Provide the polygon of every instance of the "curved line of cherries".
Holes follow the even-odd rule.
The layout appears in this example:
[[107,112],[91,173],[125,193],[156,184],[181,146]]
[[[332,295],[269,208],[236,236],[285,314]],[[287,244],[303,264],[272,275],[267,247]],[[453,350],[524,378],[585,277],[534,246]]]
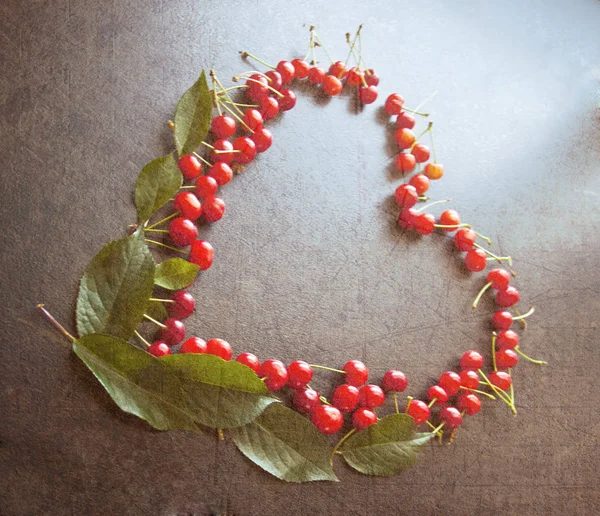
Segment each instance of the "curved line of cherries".
[[[348,33],[346,39],[350,47],[347,61],[333,61],[327,72],[316,64],[315,49],[320,47],[329,55],[312,26],[307,56],[271,65],[247,52],[242,53],[243,59],[254,59],[268,68],[267,72],[249,71],[234,77],[232,82],[241,84],[226,88],[211,69],[212,97],[218,114],[211,121],[212,143],[202,142],[209,155],[208,159],[197,152],[180,157],[178,165],[185,179],[194,182],[176,195],[173,201],[176,212],[145,228],[147,234],[166,233],[176,248],[148,237],[148,242],[189,256],[189,261],[206,270],[213,264],[214,249],[209,243],[198,238],[196,223],[199,219],[212,223],[220,220],[226,210],[224,200],[216,195],[218,188],[226,184],[260,153],[265,151],[272,145],[272,134],[263,123],[296,106],[296,94],[287,86],[295,79],[307,79],[329,97],[338,96],[344,88],[357,88],[360,104],[371,104],[377,99],[379,78],[373,69],[367,68],[362,55],[361,26],[352,39]],[[516,415],[514,391],[511,372],[521,357],[538,364],[546,363],[524,355],[519,346],[519,334],[511,328],[514,321],[520,321],[525,328],[525,318],[533,313],[533,308],[523,315],[514,307],[520,300],[519,291],[511,285],[512,265],[510,257],[496,255],[478,243],[477,238],[491,244],[490,239],[474,231],[470,225],[461,223],[459,213],[448,208],[437,218],[426,209],[447,200],[431,202],[416,210],[417,202],[430,200],[425,196],[431,182],[443,177],[444,169],[434,155],[432,122],[417,137],[412,130],[416,124],[416,117],[427,118],[427,113],[405,107],[403,96],[393,92],[385,102],[384,108],[389,117],[395,117],[394,138],[400,148],[395,160],[396,168],[405,175],[419,169],[410,179],[395,190],[394,197],[399,208],[398,225],[426,236],[437,229],[448,234],[454,233],[454,245],[464,256],[464,264],[469,271],[483,271],[490,261],[508,264],[508,269],[496,268],[489,271],[484,285],[473,302],[473,309],[490,288],[495,291],[495,302],[501,308],[492,316],[492,372],[483,372],[484,356],[476,350],[467,350],[459,360],[460,371],[445,371],[426,393],[426,401],[407,397],[403,411],[413,418],[416,425],[427,424],[441,440],[443,430],[450,430],[450,443],[465,415],[472,416],[481,410],[481,396],[504,401]],[[383,405],[387,394],[392,394],[396,412],[401,413],[397,395],[407,388],[408,380],[400,370],[390,370],[385,373],[380,386],[368,383],[369,372],[365,364],[357,360],[349,360],[340,370],[297,360],[287,366],[279,360],[269,359],[262,362],[252,353],[243,352],[234,359],[253,370],[271,391],[279,391],[285,387],[293,388],[292,405],[298,412],[309,415],[315,426],[324,434],[336,434],[344,425],[344,414],[351,414],[353,429],[341,439],[336,448],[355,431],[359,431],[379,421],[374,409]],[[170,354],[179,343],[179,353],[209,353],[230,361],[233,356],[232,348],[224,339],[214,338],[207,341],[195,336],[186,339],[183,320],[195,312],[195,300],[189,292],[183,290],[174,293],[169,299],[150,299],[165,304],[170,317],[162,323],[145,314],[145,317],[161,327],[157,339],[152,344],[136,332],[151,354],[158,357]],[[334,389],[330,401],[309,385],[317,368],[342,374],[345,382]],[[430,421],[433,406],[440,407],[436,426]],[[431,149],[421,141],[426,134],[431,138]],[[240,102],[235,93],[245,93],[246,102]],[[229,141],[239,131],[248,133]],[[157,228],[169,221],[168,229]],[[356,66],[347,66],[352,57]],[[189,246],[189,251],[180,249]]]

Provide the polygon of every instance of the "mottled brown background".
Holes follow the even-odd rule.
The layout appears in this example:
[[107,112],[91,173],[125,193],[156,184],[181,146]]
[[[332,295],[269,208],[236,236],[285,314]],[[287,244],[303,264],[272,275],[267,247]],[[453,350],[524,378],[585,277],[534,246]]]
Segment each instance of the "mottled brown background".
[[[357,514],[597,514],[600,427],[598,377],[600,155],[600,121],[598,113],[600,3],[596,1],[424,2],[150,1],[6,0],[0,1],[0,139],[2,239],[0,383],[0,511],[1,515],[190,514]],[[41,301],[72,329],[77,282],[86,264],[105,241],[121,236],[135,217],[131,194],[138,171],[148,161],[171,150],[167,123],[177,99],[204,67],[216,66],[224,79],[247,68],[236,52],[248,48],[273,61],[305,53],[308,24],[314,23],[336,57],[345,58],[344,33],[365,21],[364,49],[367,62],[382,74],[381,97],[399,89],[413,107],[435,89],[439,94],[428,106],[437,127],[437,151],[448,173],[430,192],[436,198],[450,196],[463,215],[514,257],[525,308],[534,303],[538,310],[522,343],[527,352],[550,360],[547,369],[524,364],[516,370],[517,419],[501,404],[486,403],[482,415],[468,420],[453,446],[427,450],[414,470],[390,479],[366,478],[337,463],[340,484],[287,485],[262,472],[227,443],[176,432],[160,433],[120,411],[34,306]],[[297,108],[272,124],[275,140],[271,150],[222,191],[229,208],[222,222],[201,231],[216,248],[216,263],[192,288],[200,309],[187,328],[203,337],[225,337],[235,348],[289,361],[298,358],[339,367],[348,358],[365,359],[377,379],[389,366],[403,369],[411,379],[410,392],[418,395],[467,348],[487,349],[487,301],[476,314],[468,306],[482,279],[465,274],[445,235],[421,239],[397,231],[388,197],[399,182],[385,158],[392,150],[374,105],[358,114],[350,96],[326,100],[308,90],[299,96]]]

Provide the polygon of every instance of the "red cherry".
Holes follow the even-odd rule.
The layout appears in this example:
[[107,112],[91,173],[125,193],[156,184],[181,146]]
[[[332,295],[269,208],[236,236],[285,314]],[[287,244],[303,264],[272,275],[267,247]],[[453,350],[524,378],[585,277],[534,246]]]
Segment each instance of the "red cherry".
[[321,68],[317,67],[312,67],[308,75],[308,80],[313,84],[317,85],[322,84],[323,81],[326,76],[326,72]]
[[272,120],[279,112],[280,107],[278,101],[272,97],[264,97],[259,101],[260,109],[260,113],[264,121]]
[[424,423],[429,419],[430,414],[430,410],[426,403],[423,402],[423,401],[416,399],[411,400],[406,413],[414,419],[415,425],[420,425]]
[[415,157],[417,163],[423,163],[429,160],[430,156],[430,152],[429,148],[425,145],[420,143],[418,143],[413,146],[412,152]]
[[269,149],[272,143],[272,133],[267,129],[263,127],[258,128],[251,137],[255,144],[257,153],[261,153]]
[[216,181],[219,186],[226,184],[231,180],[233,176],[233,172],[229,165],[223,162],[216,162],[208,171],[208,176],[212,178]]
[[280,61],[277,65],[276,69],[281,75],[283,85],[287,84],[293,80],[295,76],[295,70],[294,66],[291,62],[287,61]]
[[456,404],[458,408],[466,414],[470,416],[477,414],[481,408],[481,400],[476,394],[472,393],[464,392],[457,400]]
[[320,396],[318,392],[312,389],[301,388],[295,391],[293,398],[293,404],[297,411],[303,413],[312,413],[315,408],[320,405]]
[[214,149],[211,153],[211,160],[214,162],[223,162],[228,164],[232,162],[234,158],[233,147],[232,143],[229,140],[221,139],[216,141],[213,145]]
[[296,96],[293,91],[286,88],[282,88],[281,92],[284,96],[279,98],[278,101],[281,111],[287,111],[292,109],[296,104]]
[[155,341],[147,348],[147,352],[157,357],[159,357],[172,354],[170,348],[165,342],[161,341]]
[[429,235],[434,231],[436,222],[435,218],[432,214],[428,213],[420,213],[415,217],[414,222],[414,227],[417,232],[422,235]]
[[[415,188],[419,196],[423,195],[429,189],[430,183],[429,178],[423,174],[416,174],[409,180],[409,184]],[[441,224],[441,218],[440,221]]]
[[264,361],[261,365],[257,374],[262,378],[266,378],[265,385],[269,390],[274,391],[280,390],[287,384],[288,378],[288,373],[284,364],[278,360],[270,359]]
[[378,385],[368,384],[363,386],[359,390],[359,404],[365,407],[372,408],[380,406],[385,402],[385,395],[383,391]]
[[417,203],[418,198],[418,194],[416,188],[408,184],[403,184],[396,188],[394,195],[395,200],[399,207],[404,208],[404,209],[411,208]]
[[404,97],[397,93],[391,93],[387,98],[385,102],[384,107],[385,111],[391,116],[395,115],[399,115],[401,113],[404,102]]
[[414,227],[414,223],[417,216],[418,215],[415,210],[411,208],[412,209],[403,209],[400,213],[398,219],[398,223],[402,228],[407,229]]
[[504,269],[494,269],[489,271],[486,278],[488,283],[492,283],[491,288],[498,290],[504,290],[508,288],[511,278],[509,272]]
[[469,271],[476,272],[484,270],[487,264],[487,255],[483,250],[476,248],[468,250],[465,256],[465,266]]
[[226,115],[220,115],[212,119],[211,126],[211,130],[214,135],[219,139],[224,139],[228,138],[233,135],[236,131],[236,123],[234,119]]
[[260,362],[258,358],[253,354],[248,352],[244,352],[237,356],[236,361],[250,368],[256,373],[258,373],[260,366]]
[[439,416],[441,421],[445,422],[445,428],[450,430],[458,428],[462,424],[463,418],[460,412],[457,408],[450,406],[441,409]]
[[353,66],[348,72],[346,79],[346,84],[349,86],[354,87],[358,86],[362,84],[363,74],[360,70]]
[[197,220],[202,213],[202,205],[196,195],[190,192],[179,192],[174,199],[174,208],[182,213],[183,218],[193,221]]
[[359,99],[361,103],[366,105],[371,104],[376,101],[378,95],[378,91],[376,86],[370,86],[366,87],[362,86],[359,89]]
[[198,232],[196,226],[193,221],[183,217],[177,217],[170,222],[169,229],[169,235],[175,245],[182,247],[188,246],[194,242],[198,235]]
[[204,340],[197,337],[190,337],[183,343],[180,349],[180,353],[185,353],[204,354],[207,350],[207,346]]
[[235,161],[241,164],[246,164],[252,161],[256,155],[256,147],[254,141],[246,136],[237,138],[233,143],[234,150],[242,151],[235,154]]
[[478,373],[476,371],[469,369],[460,372],[459,374],[461,382],[461,386],[470,389],[477,389],[480,382]]
[[475,242],[476,236],[475,232],[469,229],[461,228],[456,233],[454,237],[455,246],[461,251],[468,251],[473,248]]
[[274,70],[269,70],[271,71],[266,72],[267,79],[270,87],[278,91],[280,90],[283,85],[283,80],[282,76],[278,71]]
[[397,169],[403,173],[408,173],[413,171],[416,165],[416,161],[414,156],[410,153],[406,152],[407,153],[399,153],[396,158],[395,165]]
[[292,64],[294,68],[295,72],[295,77],[298,79],[303,79],[307,77],[311,68],[308,62],[303,59],[297,58],[292,60]]
[[434,180],[438,180],[443,176],[444,172],[444,165],[437,163],[428,163],[425,167],[424,173],[429,179]]
[[188,318],[195,310],[195,301],[193,297],[190,293],[183,290],[181,290],[174,293],[171,297],[172,303],[167,303],[167,310],[170,316],[180,320]]
[[390,370],[385,373],[382,380],[382,386],[384,391],[389,392],[403,392],[406,388],[408,384],[408,381],[405,375],[401,371],[395,370]]
[[495,328],[499,330],[508,330],[512,326],[513,318],[512,314],[507,311],[498,311],[494,313],[492,319],[492,323]]
[[396,130],[394,134],[394,138],[396,141],[400,149],[409,149],[415,141],[416,138],[414,133],[409,129],[401,128]]
[[185,179],[190,180],[194,179],[199,176],[202,172],[202,165],[200,161],[192,154],[188,154],[181,157],[178,161],[178,166],[182,173]]
[[200,176],[195,183],[196,189],[195,191],[197,196],[202,199],[212,196],[216,193],[218,186],[216,179],[210,176]]
[[290,363],[287,369],[289,378],[288,379],[288,385],[294,389],[298,389],[307,385],[311,380],[313,376],[313,371],[310,365],[303,361],[295,361]]
[[373,424],[377,423],[378,419],[375,413],[371,410],[365,407],[361,407],[353,413],[352,419],[353,425],[358,431],[362,430],[367,427]]
[[159,339],[165,342],[169,345],[175,345],[179,343],[184,339],[185,335],[185,326],[180,320],[172,318],[167,319],[163,323],[165,327],[160,329],[159,335]]
[[359,400],[359,389],[354,386],[346,384],[342,384],[335,389],[332,398],[332,404],[342,412],[350,412],[354,410],[358,404]]
[[376,72],[372,69],[369,69],[364,72],[365,80],[368,86],[378,86],[380,81],[380,79]]
[[429,388],[427,392],[427,397],[430,402],[435,399],[435,405],[443,405],[449,400],[449,396],[446,392],[442,387],[438,385],[434,385]]
[[494,371],[489,374],[488,378],[491,384],[503,391],[508,391],[512,383],[512,379],[509,373],[502,371]]
[[459,362],[461,369],[472,369],[476,370],[480,369],[483,365],[484,361],[484,357],[478,352],[473,350],[469,350],[464,353],[461,358]]
[[343,369],[346,373],[345,378],[346,383],[355,387],[359,387],[365,384],[368,378],[368,370],[364,363],[357,360],[351,360],[344,365]]
[[[454,209],[449,209],[442,212],[439,219],[439,224],[447,226],[458,226],[460,223],[460,215]],[[458,228],[440,228],[447,232],[453,232]]]
[[224,201],[220,198],[215,196],[205,198],[203,206],[203,218],[208,222],[215,222],[221,219],[225,211],[225,205]]
[[519,343],[519,335],[512,330],[503,330],[498,333],[496,343],[498,349],[514,349]]
[[229,361],[232,357],[232,349],[229,343],[222,339],[218,338],[213,338],[206,342],[207,349],[206,353],[220,357],[224,360]]
[[496,352],[495,356],[496,360],[496,365],[500,368],[512,368],[516,366],[519,360],[519,357],[517,353],[511,349],[502,349]]
[[255,131],[262,126],[263,122],[263,118],[260,112],[257,109],[251,108],[245,111],[243,118],[244,123],[253,131]]
[[411,114],[403,110],[396,118],[396,127],[400,129],[400,128],[413,129],[416,123],[415,117]]
[[337,61],[330,66],[329,71],[328,73],[332,76],[336,77],[337,79],[341,79],[345,77],[347,73],[347,70],[344,62],[340,61]]
[[342,414],[337,408],[326,405],[319,405],[313,410],[311,418],[312,422],[319,431],[324,434],[333,434],[338,432],[341,428],[344,422]]
[[460,375],[452,371],[448,371],[443,373],[440,377],[438,382],[439,386],[443,388],[449,396],[454,396],[459,392],[461,384],[461,380]]
[[202,240],[197,240],[191,245],[190,252],[190,256],[189,261],[199,266],[201,270],[205,270],[209,268],[212,264],[214,256],[214,250],[212,246],[209,242]]
[[500,290],[496,293],[495,300],[497,305],[504,308],[512,306],[519,302],[520,298],[520,295],[518,291],[515,287],[510,286],[504,290]]
[[330,96],[335,96],[339,94],[342,90],[342,84],[339,79],[332,75],[327,75],[322,82],[322,88],[325,93]]

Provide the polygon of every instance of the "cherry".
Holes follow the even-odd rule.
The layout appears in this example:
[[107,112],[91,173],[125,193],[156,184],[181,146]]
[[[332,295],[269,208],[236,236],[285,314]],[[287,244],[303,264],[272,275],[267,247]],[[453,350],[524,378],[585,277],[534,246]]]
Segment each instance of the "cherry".
[[396,158],[395,165],[398,170],[404,173],[408,173],[413,171],[416,165],[416,161],[414,155],[408,153],[399,153]]
[[[222,139],[218,139],[213,145],[214,149],[211,153],[211,160],[214,162],[223,162],[228,164],[232,162],[234,158],[233,147],[232,143],[228,140]],[[216,151],[224,151],[222,152],[214,152]]]
[[357,360],[351,360],[344,365],[343,369],[346,373],[345,378],[346,383],[355,387],[359,387],[365,384],[368,378],[368,370],[364,363]]
[[231,180],[233,176],[233,172],[230,166],[223,162],[216,162],[207,172],[208,176],[213,178],[219,186],[226,184]]
[[313,410],[311,418],[312,422],[319,431],[324,434],[333,434],[338,432],[341,428],[344,422],[342,414],[337,408],[326,405],[319,405]]
[[294,389],[298,389],[307,385],[311,380],[313,376],[313,371],[310,365],[303,361],[295,361],[290,363],[287,369],[289,378],[288,383],[289,386]]
[[472,393],[464,392],[457,400],[456,404],[458,408],[466,414],[470,416],[477,414],[481,408],[481,400],[476,394]]
[[345,77],[347,73],[347,70],[344,62],[340,61],[337,61],[330,66],[328,74],[338,79],[341,79]]
[[165,342],[161,341],[155,341],[147,348],[147,352],[155,356],[155,357],[159,357],[171,354],[171,350],[169,346]]
[[327,75],[322,82],[322,88],[325,93],[330,96],[335,96],[339,94],[342,90],[342,84],[339,79],[332,75]]
[[400,114],[405,100],[404,97],[397,93],[391,93],[387,98],[385,102],[384,107],[385,111],[391,116]]
[[364,74],[367,85],[372,86],[378,86],[380,81],[380,79],[376,72],[372,69],[367,69]]
[[426,403],[422,401],[417,399],[410,400],[406,414],[410,416],[414,419],[415,425],[419,426],[424,423],[429,419],[430,414],[430,410]]
[[174,206],[176,210],[180,211],[184,218],[194,221],[199,218],[202,213],[202,206],[198,198],[192,192],[179,192],[174,199]]
[[216,193],[218,187],[218,183],[214,177],[210,176],[200,176],[195,183],[197,196],[202,199],[212,196]]
[[519,343],[519,335],[512,330],[503,330],[498,333],[496,343],[498,349],[514,349]]
[[495,357],[496,361],[496,365],[500,368],[512,368],[516,366],[519,360],[517,353],[511,349],[502,349],[496,352]]
[[395,370],[390,370],[385,373],[382,380],[382,386],[384,391],[389,392],[403,392],[407,388],[408,382],[407,378],[401,371]]
[[507,311],[498,311],[494,313],[492,319],[492,323],[495,328],[499,330],[508,330],[512,326],[513,318],[512,314]]
[[450,406],[441,409],[439,416],[441,421],[445,422],[445,428],[452,430],[458,428],[462,424],[463,418],[460,412],[457,408]]
[[205,341],[197,337],[190,337],[183,343],[180,349],[180,353],[187,353],[202,354],[206,353],[207,349],[207,345]]
[[285,111],[291,110],[296,104],[296,96],[293,91],[286,88],[283,88],[280,92],[284,95],[278,99],[279,107],[280,105],[280,110]]
[[190,180],[194,179],[200,175],[202,171],[202,165],[200,161],[192,154],[182,156],[177,163],[185,179]]
[[510,281],[510,274],[504,269],[494,269],[489,271],[486,278],[487,282],[491,283],[491,288],[498,290],[504,290],[508,288]]
[[174,318],[169,318],[163,322],[165,328],[161,328],[159,335],[159,339],[165,342],[169,345],[175,345],[179,343],[184,339],[185,335],[185,327],[183,323],[179,320]]
[[409,149],[415,141],[416,138],[414,133],[409,129],[401,128],[396,130],[394,134],[394,138],[396,141],[400,149]]
[[263,122],[263,118],[261,114],[258,110],[254,108],[249,108],[251,109],[246,110],[243,117],[243,121],[252,131],[256,131],[258,128],[262,126]]
[[248,352],[244,352],[237,356],[236,361],[250,368],[256,373],[258,373],[260,366],[260,362],[258,358],[253,354]]
[[280,107],[278,101],[272,97],[264,97],[259,101],[260,109],[260,113],[264,121],[272,120],[279,112]]
[[342,384],[335,389],[332,398],[332,404],[342,412],[350,412],[354,410],[358,404],[359,400],[359,389],[354,386],[346,384]]
[[413,146],[412,152],[415,157],[417,163],[423,163],[429,160],[430,156],[430,152],[429,148],[425,145],[420,143],[418,143]]
[[277,65],[276,70],[280,73],[282,78],[282,82],[284,85],[290,83],[294,78],[296,73],[294,66],[291,62],[287,61],[280,61]]
[[192,244],[198,236],[197,228],[192,220],[182,217],[177,217],[170,222],[169,229],[169,235],[174,243],[178,246],[183,247]]
[[224,360],[229,361],[232,357],[232,349],[229,343],[223,339],[217,338],[213,338],[206,342],[206,346],[207,348],[206,353],[220,357]]
[[219,139],[224,139],[228,138],[233,135],[236,131],[236,123],[234,119],[226,115],[220,115],[212,119],[211,126],[211,130],[214,135]]
[[432,214],[428,213],[420,213],[415,217],[414,222],[414,227],[417,232],[422,235],[429,235],[434,231],[436,222],[435,218]]
[[288,372],[285,366],[280,360],[270,359],[264,361],[261,365],[257,374],[262,378],[266,378],[264,383],[267,388],[272,391],[276,391],[282,389],[287,384],[288,378]]
[[436,180],[440,179],[444,173],[444,168],[442,164],[436,163],[428,163],[425,167],[425,174],[429,179]]
[[405,111],[401,111],[403,112],[399,113],[396,119],[396,127],[399,128],[413,129],[416,123],[415,117],[411,114]]
[[460,372],[459,375],[461,382],[461,386],[470,389],[477,389],[480,382],[478,373],[476,371],[469,369]]
[[515,287],[510,286],[504,290],[500,290],[496,293],[495,300],[497,305],[504,308],[512,306],[519,302],[520,298],[520,295],[518,291]]
[[502,371],[494,371],[487,376],[491,384],[503,391],[508,391],[512,384],[512,379],[510,374],[506,372]]
[[297,58],[292,60],[292,64],[294,68],[295,72],[295,77],[298,79],[302,79],[306,78],[309,74],[311,68],[308,62],[303,59]]
[[399,214],[398,219],[398,223],[402,228],[407,229],[414,227],[414,223],[416,218],[418,214],[415,209],[409,208],[411,209],[403,209]]
[[476,272],[484,270],[487,264],[487,255],[483,250],[476,248],[468,250],[465,256],[465,266],[469,271]]
[[366,105],[375,102],[378,96],[378,91],[376,86],[370,86],[366,87],[362,86],[359,89],[359,99],[361,103]]
[[358,68],[352,67],[348,72],[346,79],[346,84],[352,87],[358,86],[362,84],[363,74]]
[[[409,184],[415,188],[419,196],[423,195],[429,189],[430,183],[429,178],[423,174],[416,174],[409,180]],[[440,219],[440,223],[442,223],[441,218]]]
[[322,84],[323,81],[326,76],[326,72],[321,68],[317,67],[312,67],[308,75],[308,80],[312,83],[316,85]]
[[353,413],[352,419],[353,425],[359,431],[373,424],[377,423],[378,419],[375,413],[371,410],[365,407],[361,407]]
[[263,75],[259,74],[253,74],[247,79],[245,84],[249,87],[246,90],[246,94],[248,98],[254,101],[257,101],[267,95],[269,91],[267,87],[268,85],[268,81]]
[[171,297],[172,303],[167,303],[167,310],[170,316],[180,320],[188,318],[195,310],[195,301],[193,297],[190,293],[183,290],[181,290],[174,293]]
[[464,353],[461,358],[459,363],[462,370],[468,369],[479,370],[483,365],[484,361],[484,357],[478,352],[474,350],[469,350]]
[[272,133],[266,128],[261,127],[255,131],[251,138],[254,142],[258,153],[261,153],[269,149],[272,143]]
[[456,233],[454,237],[454,242],[456,247],[461,251],[468,251],[473,248],[476,238],[476,233],[470,229],[464,228],[460,228]]
[[[460,223],[460,216],[456,210],[449,209],[442,212],[439,219],[439,224],[447,226],[458,226]],[[458,228],[440,228],[447,232],[453,232]]]
[[235,154],[235,161],[241,164],[246,164],[252,161],[256,155],[256,147],[254,141],[247,136],[243,136],[236,139],[233,144],[234,149],[242,152],[240,152]]
[[473,369],[463,369],[458,375],[460,379],[460,386],[469,389],[477,389],[480,383],[479,376],[478,372]]
[[203,206],[203,218],[208,222],[215,222],[221,219],[225,211],[225,205],[224,201],[220,198],[215,196],[205,198]]
[[439,386],[443,388],[449,396],[454,396],[459,392],[461,384],[461,380],[460,375],[452,371],[448,371],[443,373],[440,377],[438,382]]
[[363,385],[359,390],[359,404],[364,407],[372,408],[380,406],[385,402],[385,395],[383,391],[379,386],[371,384]]
[[320,396],[318,392],[312,389],[306,389],[302,388],[295,391],[292,401],[294,406],[299,412],[304,413],[312,413],[315,408],[320,405]]
[[418,198],[418,194],[416,188],[408,184],[402,184],[396,188],[394,195],[395,200],[399,207],[404,208],[404,209],[411,208],[417,203]]
[[437,400],[433,403],[436,405],[444,405],[448,401],[449,397],[448,393],[439,385],[434,385],[429,388],[427,392],[427,397],[430,402],[434,400]]
[[279,91],[283,85],[283,80],[282,76],[278,71],[274,70],[270,70],[265,74],[268,78],[269,86],[275,90]]
[[209,268],[212,264],[214,256],[214,250],[212,246],[209,242],[202,240],[197,240],[191,245],[190,252],[190,256],[189,261],[199,266],[201,270],[205,270]]

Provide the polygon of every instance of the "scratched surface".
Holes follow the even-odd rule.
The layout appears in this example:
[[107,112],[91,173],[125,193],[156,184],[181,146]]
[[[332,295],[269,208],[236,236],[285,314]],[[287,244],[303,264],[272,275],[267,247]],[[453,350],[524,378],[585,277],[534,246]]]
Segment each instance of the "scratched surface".
[[[598,112],[600,3],[589,0],[569,2],[383,2],[190,1],[3,0],[0,5],[0,134],[2,239],[0,306],[0,515],[192,514],[357,514],[597,514],[599,505],[600,419],[598,328],[600,309],[598,265],[600,210],[600,120]],[[436,126],[436,150],[448,173],[430,192],[434,198],[450,197],[465,219],[493,238],[499,252],[513,254],[524,306],[535,304],[537,312],[521,341],[525,352],[548,359],[547,369],[524,364],[515,371],[518,418],[491,402],[459,432],[454,446],[426,450],[415,469],[388,480],[363,477],[337,463],[340,484],[287,485],[253,467],[230,443],[179,433],[160,433],[118,411],[96,381],[34,308],[40,301],[71,328],[78,278],[100,245],[121,235],[134,217],[132,190],[138,171],[148,161],[171,150],[167,123],[177,99],[204,67],[216,66],[223,79],[248,68],[236,52],[247,48],[273,61],[304,54],[308,24],[315,22],[331,53],[345,58],[344,32],[366,23],[363,48],[367,62],[382,75],[381,97],[399,89],[413,107],[433,91],[440,92],[427,107]],[[385,159],[393,150],[375,106],[358,112],[351,96],[327,100],[302,87],[296,109],[273,123],[274,147],[223,190],[228,212],[220,223],[200,231],[216,247],[216,264],[192,287],[200,309],[187,330],[201,336],[226,338],[238,352],[249,350],[264,358],[299,359],[336,366],[351,358],[365,359],[377,380],[389,366],[402,369],[411,378],[410,393],[418,395],[467,348],[487,350],[487,300],[476,314],[468,306],[483,279],[466,274],[445,235],[420,239],[397,231],[389,195],[400,181]]]

